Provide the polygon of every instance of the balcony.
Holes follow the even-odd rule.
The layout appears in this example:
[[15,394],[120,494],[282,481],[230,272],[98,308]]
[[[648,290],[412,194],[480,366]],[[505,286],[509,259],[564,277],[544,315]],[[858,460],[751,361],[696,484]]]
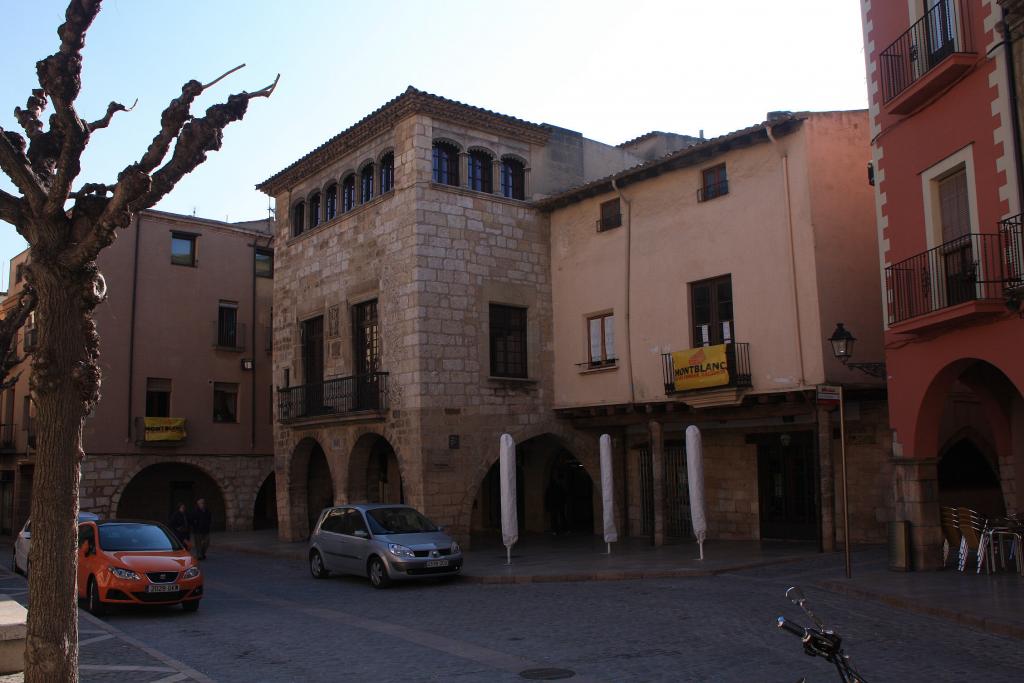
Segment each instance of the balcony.
[[29,328],[24,330],[23,349],[24,353],[30,353],[34,351],[38,343],[38,328]]
[[976,59],[971,30],[972,26],[969,0],[941,0],[880,54],[879,63],[884,108],[888,113],[904,115],[913,112],[973,67]]
[[322,382],[278,389],[278,420],[285,423],[305,418],[355,416],[367,413],[381,415],[387,410],[387,386],[388,372],[379,372],[366,375],[328,379]]
[[967,234],[887,267],[885,272],[888,308],[888,321],[890,325],[902,324],[904,331],[945,324],[951,316],[936,316],[939,312],[961,306],[954,317],[960,319],[1002,312],[1006,291],[1024,285],[1024,265],[1021,215],[1001,222],[999,233]]
[[246,348],[246,328],[245,324],[237,323],[227,323],[223,321],[211,321],[210,326],[210,333],[212,346],[218,350],[236,352],[244,352]]
[[[677,389],[676,379],[680,374],[674,366],[673,361],[673,353],[662,354],[663,364],[664,383],[666,395],[684,395],[691,396],[696,392],[707,392],[718,389],[734,389],[752,387],[752,378],[749,351],[749,343],[729,343],[725,345],[725,370],[727,374],[709,386],[690,389]],[[716,348],[712,346],[702,348],[710,350]],[[695,353],[702,349],[693,349]]]

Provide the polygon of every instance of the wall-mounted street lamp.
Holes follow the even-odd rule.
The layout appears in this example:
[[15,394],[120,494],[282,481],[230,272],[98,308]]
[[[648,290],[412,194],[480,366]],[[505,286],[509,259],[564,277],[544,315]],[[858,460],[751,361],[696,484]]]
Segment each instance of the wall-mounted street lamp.
[[844,328],[844,323],[839,322],[831,337],[827,338],[831,344],[835,358],[847,367],[858,370],[873,377],[886,378],[886,366],[884,362],[849,362],[852,356],[854,344],[856,339],[851,332]]

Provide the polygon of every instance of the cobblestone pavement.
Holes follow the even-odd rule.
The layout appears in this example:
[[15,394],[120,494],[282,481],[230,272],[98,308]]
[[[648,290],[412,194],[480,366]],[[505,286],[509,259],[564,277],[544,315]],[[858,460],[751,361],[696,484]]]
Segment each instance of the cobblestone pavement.
[[821,556],[795,563],[707,577],[634,581],[485,585],[460,582],[399,585],[388,591],[374,591],[364,579],[335,577],[320,582],[309,577],[303,562],[222,552],[204,563],[208,593],[199,612],[190,615],[178,609],[124,610],[104,618],[101,624],[83,621],[83,664],[94,662],[104,646],[102,666],[110,666],[122,652],[129,666],[144,666],[142,656],[158,652],[173,657],[150,664],[170,671],[105,671],[83,670],[83,681],[213,680],[218,681],[522,681],[519,672],[539,667],[574,670],[579,681],[794,681],[805,675],[811,682],[836,680],[826,662],[804,656],[796,638],[775,629],[774,618],[781,613],[805,623],[806,618],[783,597],[784,590],[795,582],[803,587],[817,613],[844,636],[853,661],[869,681],[1024,680],[1024,648],[1016,641],[819,589],[814,583],[841,577],[841,555]]

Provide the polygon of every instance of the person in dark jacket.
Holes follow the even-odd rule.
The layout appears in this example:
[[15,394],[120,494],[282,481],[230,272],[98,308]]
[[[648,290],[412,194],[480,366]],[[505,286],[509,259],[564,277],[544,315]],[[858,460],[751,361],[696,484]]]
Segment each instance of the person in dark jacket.
[[189,539],[190,532],[189,519],[184,503],[179,503],[176,509],[170,517],[168,525],[181,543],[186,543]]
[[193,537],[193,546],[192,551],[195,557],[201,560],[206,559],[206,554],[209,544],[209,534],[211,529],[212,517],[211,511],[207,508],[205,498],[199,498],[196,502],[196,507],[193,511],[190,520],[190,527]]

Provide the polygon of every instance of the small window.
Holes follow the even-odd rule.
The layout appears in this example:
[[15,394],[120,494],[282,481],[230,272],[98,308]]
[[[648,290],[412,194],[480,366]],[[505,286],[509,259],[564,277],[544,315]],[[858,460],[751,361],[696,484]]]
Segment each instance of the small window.
[[735,340],[735,330],[733,316],[733,301],[730,275],[690,284],[691,294],[692,318],[694,327],[693,338],[694,347],[731,343]]
[[170,405],[172,380],[163,378],[147,378],[145,417],[171,417],[171,412]]
[[433,142],[433,182],[455,186],[459,185],[459,175],[458,171],[459,157],[459,151],[453,144],[442,142]]
[[255,275],[258,277],[271,278],[273,275],[273,250],[262,248],[255,248]]
[[380,164],[380,193],[383,194],[392,190],[394,185],[394,154],[390,152],[381,157]]
[[698,191],[698,201],[703,202],[727,194],[729,190],[725,164],[721,164],[705,170],[702,173],[702,186]]
[[374,166],[371,162],[363,168],[360,174],[360,203],[365,203],[371,200],[374,195]]
[[292,232],[293,236],[301,235],[305,229],[305,203],[300,201],[293,209],[292,220]]
[[600,367],[615,364],[616,360],[614,345],[614,315],[609,313],[588,318],[588,331],[589,353],[588,363],[590,367]]
[[237,422],[237,409],[238,387],[238,383],[232,383],[214,382],[214,400],[213,421],[221,423],[233,423]]
[[237,319],[237,303],[223,301],[219,303],[218,312],[217,339],[216,345],[221,348],[234,349],[238,348],[239,337]]
[[15,283],[20,283],[24,276],[24,272],[25,264],[21,263],[16,265],[15,272]]
[[527,308],[495,304],[490,304],[489,310],[490,318],[490,364],[491,376],[498,377],[527,378],[527,339],[526,335],[527,315]]
[[469,189],[482,192],[489,193],[493,192],[492,173],[492,157],[485,152],[481,151],[473,151],[469,154],[468,163],[468,176],[467,180]]
[[356,196],[355,191],[355,175],[351,174],[342,180],[342,213],[346,213],[354,209]]
[[171,264],[193,267],[196,265],[195,250],[196,236],[182,233],[172,233],[171,256]]
[[620,200],[617,198],[600,204],[600,217],[597,222],[598,231],[602,231],[612,229],[621,226],[621,221]]
[[321,215],[320,211],[321,207],[321,195],[318,191],[311,196],[309,204],[309,220],[310,228],[316,228],[320,223]]
[[336,217],[337,213],[337,202],[338,188],[336,183],[332,183],[325,191],[324,208],[324,220],[329,221]]
[[525,199],[525,168],[522,162],[509,158],[502,160],[501,167],[501,187],[503,196],[509,198],[521,200]]

